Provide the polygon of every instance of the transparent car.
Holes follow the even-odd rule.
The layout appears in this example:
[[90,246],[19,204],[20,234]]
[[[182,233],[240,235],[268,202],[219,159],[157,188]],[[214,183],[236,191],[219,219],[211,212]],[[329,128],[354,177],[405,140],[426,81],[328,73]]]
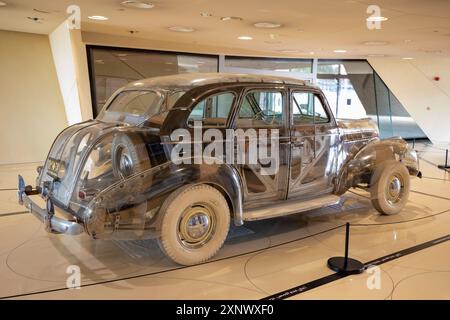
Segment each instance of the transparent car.
[[[299,80],[279,77],[214,73],[210,74],[190,74],[152,78],[131,83],[112,95],[97,118],[68,127],[56,137],[44,165],[38,168],[36,187],[29,186],[19,175],[19,201],[44,223],[48,232],[74,235],[85,232],[94,239],[157,239],[162,250],[177,263],[187,265],[198,264],[214,256],[226,239],[231,221],[239,227],[247,221],[272,218],[336,204],[348,189],[356,187],[369,190],[374,207],[383,214],[395,214],[401,211],[408,199],[411,176],[421,176],[416,154],[400,136],[380,141],[376,124],[371,119],[351,120],[338,120],[334,118],[324,95],[319,88]],[[39,207],[33,198],[37,194],[46,201],[46,208]]]

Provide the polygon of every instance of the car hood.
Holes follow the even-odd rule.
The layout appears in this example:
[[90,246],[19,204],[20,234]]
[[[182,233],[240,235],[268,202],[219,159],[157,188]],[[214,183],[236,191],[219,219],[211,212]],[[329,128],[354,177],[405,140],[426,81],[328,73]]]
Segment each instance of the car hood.
[[379,137],[379,130],[377,124],[373,120],[369,118],[363,119],[337,119],[338,128],[341,135],[344,141],[350,141],[370,139]]

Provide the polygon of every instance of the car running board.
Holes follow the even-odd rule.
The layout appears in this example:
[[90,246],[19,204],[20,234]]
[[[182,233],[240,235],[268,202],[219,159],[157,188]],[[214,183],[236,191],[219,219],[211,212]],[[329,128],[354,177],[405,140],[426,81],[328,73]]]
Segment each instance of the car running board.
[[334,205],[340,202],[340,197],[335,195],[327,195],[316,198],[307,200],[287,200],[283,202],[261,208],[246,210],[244,210],[244,220],[246,221],[259,220],[271,218],[293,214],[329,206]]

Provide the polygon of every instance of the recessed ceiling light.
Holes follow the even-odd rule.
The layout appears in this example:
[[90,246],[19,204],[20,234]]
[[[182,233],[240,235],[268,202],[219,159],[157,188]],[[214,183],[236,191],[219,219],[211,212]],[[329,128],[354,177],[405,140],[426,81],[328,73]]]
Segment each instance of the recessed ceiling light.
[[6,6],[8,4],[2,1],[0,1],[0,7]]
[[314,55],[316,53],[314,51],[310,51],[309,53],[310,55]]
[[364,45],[371,46],[381,46],[389,44],[389,42],[385,41],[367,41],[363,42]]
[[156,6],[152,3],[147,2],[135,1],[129,0],[131,1],[124,1],[120,4],[126,7],[140,9],[151,9],[155,7]]
[[278,38],[280,36],[277,34],[269,34],[269,38],[273,40],[274,39]]
[[404,57],[401,59],[406,60],[412,60],[415,58],[409,57]]
[[115,55],[118,57],[125,57],[129,55],[125,53],[124,53],[119,53]]
[[240,36],[238,37],[237,38],[237,39],[242,40],[251,40],[254,38],[250,36]]
[[88,16],[89,19],[94,20],[105,21],[109,19],[109,18],[104,16],[98,15],[94,15],[92,16]]
[[228,16],[224,17],[219,18],[223,21],[242,21],[243,19],[243,18],[235,16]]
[[347,51],[348,50],[338,49],[336,50],[335,50],[332,52],[339,53],[346,53]]
[[388,18],[380,16],[371,16],[366,19],[366,20],[370,22],[380,22],[388,20]]
[[211,13],[205,12],[201,12],[200,15],[202,17],[210,17],[213,15]]
[[195,31],[195,29],[190,27],[180,26],[172,26],[167,28],[171,31],[178,32],[184,32],[186,33]]
[[255,27],[260,28],[266,28],[270,29],[273,28],[278,28],[282,26],[280,23],[270,22],[258,22],[254,24]]

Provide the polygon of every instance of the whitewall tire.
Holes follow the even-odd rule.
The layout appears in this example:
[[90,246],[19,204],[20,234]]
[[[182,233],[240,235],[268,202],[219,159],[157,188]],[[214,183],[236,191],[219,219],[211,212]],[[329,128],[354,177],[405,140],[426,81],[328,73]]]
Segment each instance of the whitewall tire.
[[370,189],[371,197],[371,201],[376,210],[383,214],[390,215],[396,214],[402,210],[406,204],[408,200],[410,189],[410,178],[408,170],[403,163],[393,160],[384,162],[377,166],[371,179],[371,185]]
[[201,263],[213,257],[222,246],[227,236],[230,223],[230,212],[228,204],[225,198],[217,189],[205,184],[198,185],[188,185],[172,193],[165,201],[160,212],[162,216],[161,233],[159,240],[158,238],[160,248],[165,252],[165,254],[178,264],[187,265],[192,265]]

